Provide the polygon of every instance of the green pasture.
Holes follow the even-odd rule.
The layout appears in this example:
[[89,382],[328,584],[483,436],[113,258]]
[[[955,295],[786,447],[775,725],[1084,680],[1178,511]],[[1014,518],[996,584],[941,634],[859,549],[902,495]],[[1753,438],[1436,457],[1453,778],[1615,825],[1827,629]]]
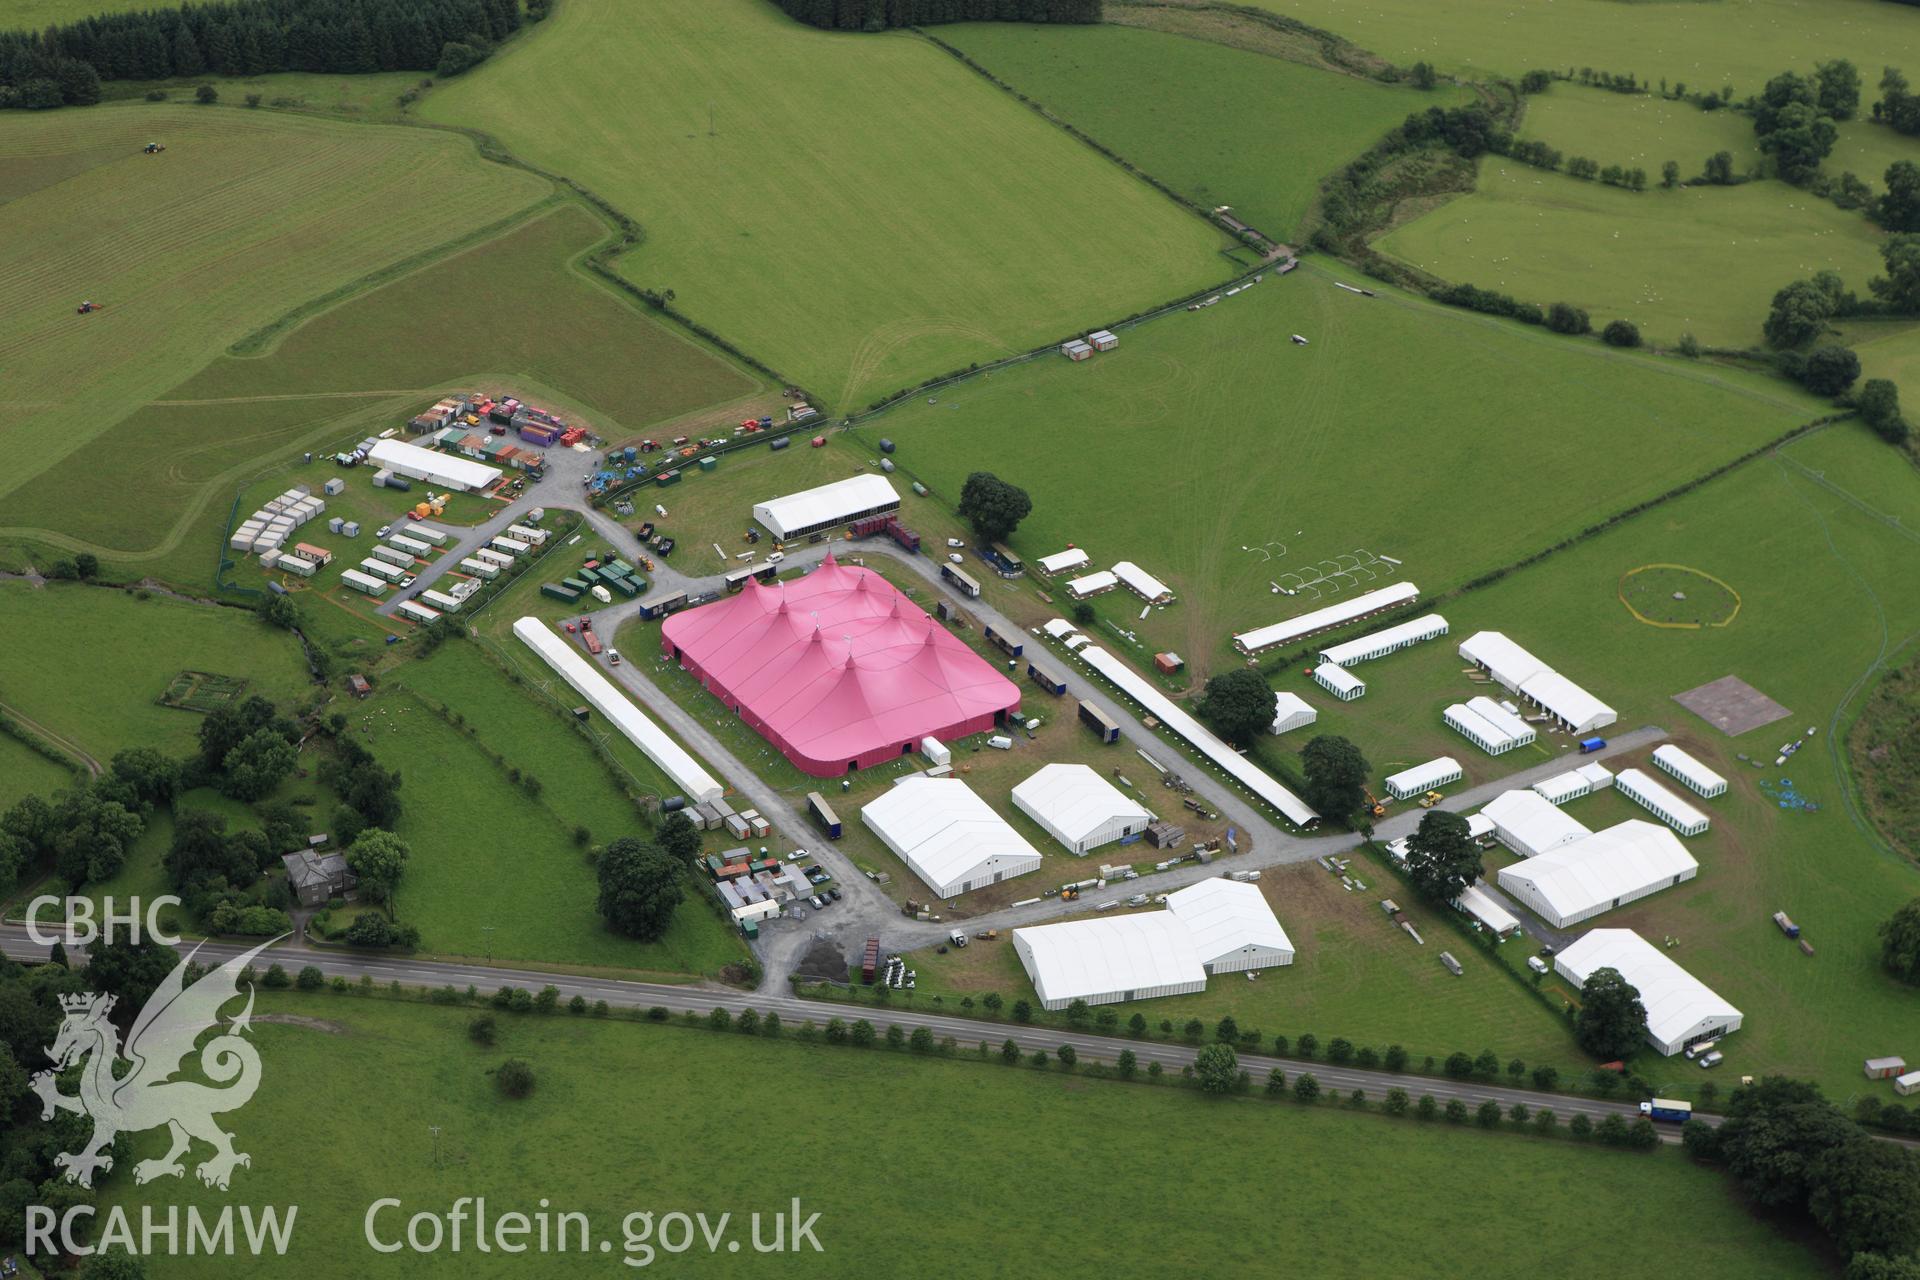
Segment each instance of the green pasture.
[[908,35],[827,34],[808,28],[753,0],[722,0],[695,8],[652,0],[572,0],[516,48],[430,96],[420,108],[428,120],[487,129],[523,158],[579,180],[644,224],[648,240],[623,260],[622,271],[641,287],[675,293],[675,306],[842,409],[919,380],[1088,329],[1230,274],[1218,235],[929,45]]
[[[1757,346],[1770,297],[1784,283],[1832,268],[1858,289],[1880,269],[1879,233],[1865,218],[1773,180],[1722,188],[1659,189],[1657,164],[1648,166],[1652,185],[1643,194],[1550,173],[1490,155],[1481,162],[1477,189],[1432,211],[1375,242],[1381,252],[1449,280],[1464,281],[1544,305],[1565,300],[1590,310],[1596,330],[1617,317],[1635,321],[1649,341],[1670,345],[1690,331],[1705,345]],[[1697,173],[1704,156],[1679,157],[1688,176]],[[1603,153],[1604,139],[1590,145]]]
[[[399,690],[347,708],[349,733],[404,777],[405,813],[397,829],[414,851],[395,903],[398,917],[421,928],[423,952],[473,961],[490,955],[497,962],[643,971],[661,975],[706,975],[744,957],[743,945],[718,912],[690,893],[663,940],[644,945],[608,932],[596,910],[597,883],[588,847],[575,844],[573,827],[584,824],[599,842],[621,833],[618,793],[576,742],[568,752],[500,763],[480,743],[505,757],[516,736],[559,752],[554,730],[527,725],[509,734],[500,728],[511,717],[544,717],[489,666],[468,665],[423,677],[450,706],[472,706],[477,724],[491,725],[492,733],[477,740],[434,714],[425,703]],[[560,805],[602,785],[606,796],[586,814]],[[509,776],[512,767],[539,780],[538,796]],[[567,769],[588,770],[589,782],[558,777]],[[545,799],[549,779],[557,791],[552,803]]]
[[1738,98],[1758,92],[1768,78],[1786,69],[1808,70],[1815,61],[1843,57],[1874,73],[1900,49],[1913,48],[1920,18],[1901,6],[1878,0],[1722,0],[1708,4],[1689,0],[1464,0],[1444,5],[1412,0],[1256,0],[1259,6],[1329,30],[1405,66],[1424,59],[1449,72],[1516,77],[1530,69],[1577,70],[1582,67],[1712,89],[1731,83]]
[[1317,194],[1318,183],[1415,111],[1439,101],[1449,105],[1464,99],[1464,93],[1421,94],[1240,49],[1135,28],[964,24],[938,33],[997,76],[1124,158],[1204,206],[1232,205],[1236,217],[1281,241],[1292,235]]
[[1912,411],[1920,404],[1920,326],[1908,321],[1870,321],[1848,320],[1838,326],[1844,339],[1854,347],[1862,362],[1864,378],[1887,378],[1897,382],[1903,397],[1903,411],[1910,420],[1917,415]]
[[[604,224],[569,204],[397,280],[324,309],[251,356],[224,355],[103,433],[94,448],[73,454],[7,500],[0,549],[18,546],[94,551],[117,570],[206,588],[236,493],[255,501],[298,481],[318,487],[337,471],[322,461],[301,467],[303,452],[328,453],[395,425],[449,389],[510,390],[535,403],[547,404],[615,439],[671,422],[696,432],[753,412],[772,412],[779,397],[733,363],[652,319],[567,265],[603,237]],[[138,501],[74,503],[73,494],[137,491]],[[366,473],[354,473],[349,484],[362,488]]]
[[[1312,863],[1263,871],[1259,884],[1297,949],[1293,966],[1263,971],[1253,980],[1243,973],[1216,975],[1203,993],[1115,1005],[1122,1024],[1139,1012],[1157,1037],[1162,1020],[1172,1021],[1176,1035],[1188,1019],[1198,1017],[1211,1029],[1222,1016],[1231,1015],[1242,1030],[1259,1030],[1264,1036],[1314,1034],[1323,1045],[1336,1036],[1380,1049],[1400,1043],[1418,1067],[1424,1057],[1494,1049],[1502,1059],[1557,1066],[1563,1076],[1586,1065],[1562,1018],[1521,990],[1500,965],[1441,920],[1439,910],[1410,898],[1373,858],[1358,853],[1351,872],[1369,887],[1365,892],[1344,890],[1340,880]],[[928,950],[911,956],[918,975],[917,1005],[939,996],[939,1008],[955,1013],[957,998],[997,992],[1009,1006],[1017,997],[1039,1002],[1005,931],[1001,938],[940,955]],[[1380,911],[1382,897],[1393,897],[1406,909],[1428,945],[1418,945]],[[1455,978],[1436,958],[1444,948],[1460,959],[1466,972]],[[1130,852],[1107,847],[1093,855],[1101,861],[1126,860]],[[1148,875],[1131,887],[1156,893]]]
[[[78,775],[8,734],[0,734],[0,809],[6,808],[22,797],[32,795],[48,796],[60,789],[73,785],[78,779]],[[5,701],[5,694],[0,692],[0,701]]]
[[[1196,313],[1181,312],[1122,333],[1120,348],[1081,364],[1048,358],[971,381],[878,417],[853,434],[867,451],[884,435],[898,442],[897,465],[951,503],[967,473],[983,466],[1030,490],[1035,506],[1012,543],[1029,561],[1077,543],[1102,567],[1130,558],[1171,584],[1180,600],[1141,621],[1139,600],[1123,591],[1095,598],[1102,638],[1141,659],[1164,648],[1181,653],[1197,678],[1232,658],[1228,635],[1314,608],[1305,593],[1289,598],[1271,590],[1281,576],[1360,549],[1404,562],[1398,570],[1376,564],[1377,586],[1396,573],[1434,594],[1550,543],[1816,417],[1823,409],[1783,383],[1704,365],[1643,357],[1414,300],[1382,287],[1372,299],[1334,288],[1337,268],[1308,267]],[[1002,604],[1028,623],[1065,611],[1064,592],[1049,609],[1032,593],[1060,588],[1030,578]]]
[[0,583],[0,701],[103,762],[126,746],[151,746],[179,754],[191,750],[202,718],[196,713],[159,706],[156,700],[183,667],[247,677],[249,695],[258,694],[285,705],[309,687],[297,641],[248,612],[75,584],[52,584],[37,590],[22,582]]
[[[1843,172],[1851,171],[1871,185],[1877,193],[1885,188],[1885,173],[1890,166],[1899,161],[1920,162],[1920,139],[1899,134],[1890,127],[1863,120],[1842,125],[1832,153],[1822,163],[1823,172],[1836,177]],[[1879,97],[1875,88],[1869,93],[1863,89],[1863,98]],[[1868,80],[1877,83],[1878,76],[1876,72]]]
[[[1683,183],[1699,177],[1709,156],[1722,150],[1732,153],[1737,173],[1762,162],[1750,116],[1729,110],[1706,112],[1689,102],[1648,95],[1626,95],[1557,81],[1546,93],[1526,97],[1520,136],[1545,141],[1570,157],[1583,155],[1600,163],[1645,168],[1652,183],[1659,182],[1662,163],[1670,159],[1679,164]],[[1847,136],[1868,126],[1849,126]]]
[[[1438,722],[1445,704],[1486,690],[1461,676],[1456,644],[1477,629],[1500,629],[1619,709],[1618,730],[1657,723],[1732,783],[1727,796],[1696,803],[1714,820],[1711,831],[1686,843],[1702,866],[1698,879],[1598,917],[1594,927],[1632,927],[1648,938],[1679,937],[1675,958],[1747,1013],[1745,1026],[1727,1045],[1728,1065],[1740,1073],[1778,1071],[1818,1079],[1841,1098],[1858,1088],[1858,1061],[1914,1025],[1910,996],[1879,970],[1875,929],[1895,906],[1920,892],[1914,865],[1886,851],[1850,808],[1842,759],[1845,730],[1883,662],[1920,640],[1920,571],[1910,530],[1920,519],[1920,479],[1860,427],[1841,424],[1752,463],[1694,493],[1485,589],[1439,604],[1453,629],[1450,637],[1359,667],[1370,691],[1356,702],[1338,705],[1294,671],[1276,681],[1313,702],[1322,715],[1312,731],[1347,734],[1380,773],[1443,753],[1462,760],[1470,782],[1484,782],[1553,756],[1577,759],[1566,735],[1547,734],[1540,745],[1489,758]],[[1729,627],[1691,630],[1651,627],[1633,618],[1618,599],[1620,574],[1653,561],[1691,565],[1723,579],[1743,597],[1740,615]],[[1790,709],[1790,717],[1732,740],[1671,701],[1671,696],[1732,673]],[[1575,800],[1568,811],[1591,827],[1646,814],[1620,796]],[[1820,811],[1783,810],[1759,785],[1786,779]],[[1770,922],[1777,909],[1799,921],[1818,954],[1804,957]],[[1263,754],[1296,751],[1307,734],[1297,731],[1262,747]],[[1780,746],[1817,730],[1783,768],[1772,764]],[[1609,763],[1649,768],[1643,756]]]
[[[358,1275],[506,1274],[488,1255],[459,1252],[377,1254],[365,1244],[364,1219],[378,1198],[402,1201],[375,1219],[382,1237],[416,1211],[444,1214],[457,1196],[485,1196],[489,1212],[580,1211],[610,1252],[516,1256],[515,1273],[571,1277],[638,1255],[688,1275],[733,1275],[747,1269],[726,1250],[628,1255],[621,1222],[630,1212],[732,1214],[728,1235],[750,1240],[749,1214],[785,1212],[797,1196],[822,1248],[760,1259],[786,1274],[839,1276],[888,1270],[903,1229],[951,1275],[999,1275],[1016,1268],[1072,1276],[1154,1271],[1156,1259],[1204,1256],[1236,1270],[1272,1267],[1277,1239],[1322,1277],[1377,1276],[1382,1256],[1433,1260],[1400,1265],[1412,1277],[1452,1274],[1432,1242],[1445,1236],[1445,1257],[1496,1256],[1521,1269],[1566,1269],[1571,1238],[1608,1237],[1608,1267],[1646,1273],[1683,1248],[1701,1277],[1817,1275],[1824,1260],[1749,1214],[1720,1176],[1668,1149],[1647,1155],[1247,1098],[1215,1101],[1194,1093],[974,1062],[929,1060],[780,1040],[566,1015],[500,1017],[496,1046],[478,1047],[465,1031],[472,1012],[347,995],[279,993],[263,1001],[253,1023],[264,1068],[259,1094],[231,1127],[253,1163],[235,1176],[256,1204],[300,1205],[295,1239],[285,1257],[149,1260],[154,1278],[296,1275],[319,1269]],[[827,1081],[840,1097],[886,1099],[886,1107],[859,1123],[812,1120],[744,1145],[734,1110],[701,1103],[727,1082]],[[1356,1229],[1363,1187],[1450,1185],[1484,1177],[1529,1189],[1531,1213],[1459,1213],[1448,1197],[1406,1196]],[[1157,1204],[1159,1212],[1111,1214],[1096,1231],[1063,1231],[1058,1203],[1033,1191],[1092,1169],[1114,1202]],[[138,1186],[116,1169],[101,1200],[130,1208],[191,1203],[213,1212],[231,1200],[189,1178]],[[536,1090],[522,1102],[502,1100],[488,1074],[509,1056],[532,1064]],[[1258,1216],[1262,1231],[1221,1232],[1220,1222]],[[1685,1215],[1645,1215],[1648,1202],[1687,1205]],[[327,1141],[312,1141],[315,1114],[334,1117]],[[158,1154],[160,1137],[137,1135],[136,1155]],[[1167,1178],[1170,1141],[1183,1176]],[[890,1141],[938,1130],[941,1141]]]
[[39,29],[49,24],[78,21],[111,10],[112,6],[99,0],[0,0],[0,30]]
[[[0,273],[7,281],[7,305],[0,309],[0,357],[7,365],[8,440],[35,440],[7,477],[7,500],[119,422],[287,308],[487,226],[547,195],[549,185],[536,177],[484,163],[466,139],[417,129],[351,126],[273,112],[165,105],[7,114],[0,126]],[[104,305],[95,315],[75,314],[82,299]],[[167,144],[162,155],[141,154],[149,140]],[[200,438],[191,434],[164,443],[194,448]],[[419,199],[421,190],[449,193],[446,199]]]

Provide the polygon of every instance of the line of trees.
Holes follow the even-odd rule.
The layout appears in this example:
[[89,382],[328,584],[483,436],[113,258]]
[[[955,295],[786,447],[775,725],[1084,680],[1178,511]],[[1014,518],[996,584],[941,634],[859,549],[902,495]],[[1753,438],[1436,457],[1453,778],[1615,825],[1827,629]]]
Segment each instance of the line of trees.
[[970,21],[991,21],[1033,23],[1099,23],[1102,19],[1102,0],[775,0],[789,17],[817,28],[840,30],[877,31],[915,25],[930,25]]
[[[103,81],[167,79],[208,75],[249,76],[289,70],[341,75],[406,70],[452,76],[483,60],[524,22],[521,0],[224,0],[214,3],[105,14],[36,31],[0,32],[0,107],[33,109],[98,102]],[[529,0],[526,17],[544,17],[548,0]]]

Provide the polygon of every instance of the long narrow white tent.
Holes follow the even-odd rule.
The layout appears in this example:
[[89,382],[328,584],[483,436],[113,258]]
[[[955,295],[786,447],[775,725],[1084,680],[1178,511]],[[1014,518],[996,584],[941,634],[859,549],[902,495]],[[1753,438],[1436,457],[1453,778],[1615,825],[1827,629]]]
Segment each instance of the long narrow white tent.
[[1273,777],[1245,759],[1123,661],[1090,644],[1078,651],[1081,659],[1190,744],[1216,766],[1296,825],[1305,826],[1320,820],[1318,813]]
[[483,489],[498,479],[503,473],[497,468],[397,440],[378,440],[368,454],[369,463],[407,477],[443,487],[464,491]]
[[1471,635],[1458,646],[1459,655],[1485,669],[1499,685],[1539,706],[1571,732],[1582,733],[1607,726],[1617,719],[1616,711],[1500,632],[1484,631]]
[[704,767],[595,668],[537,617],[523,617],[514,622],[513,633],[635,745],[695,804],[722,798],[725,788]]
[[1344,667],[1381,657],[1421,642],[1447,634],[1449,625],[1443,615],[1429,614],[1320,650],[1318,657],[1320,662],[1330,662]]
[[1671,1057],[1693,1043],[1717,1038],[1740,1028],[1744,1014],[1632,929],[1594,929],[1560,951],[1555,958],[1555,968],[1570,982],[1582,986],[1590,974],[1601,968],[1613,968],[1638,991],[1646,1013],[1646,1038],[1658,1052]]
[[1418,597],[1418,589],[1413,583],[1401,582],[1337,602],[1281,622],[1234,635],[1233,642],[1240,651],[1251,655],[1381,611],[1411,602]]

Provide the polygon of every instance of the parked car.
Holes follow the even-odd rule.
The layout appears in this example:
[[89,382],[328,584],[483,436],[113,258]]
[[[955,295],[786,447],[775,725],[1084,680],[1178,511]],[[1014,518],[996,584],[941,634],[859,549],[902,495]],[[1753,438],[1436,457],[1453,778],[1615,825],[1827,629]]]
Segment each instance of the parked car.
[[611,665],[616,666],[621,665],[621,656],[617,649],[610,649],[606,652]]
[[837,901],[841,900],[842,895],[840,890],[836,887],[828,887],[826,890],[826,896],[833,901]]
[[378,538],[387,538],[391,533],[393,528],[389,525],[382,525],[376,532],[375,536]]
[[1723,1054],[1717,1051],[1713,1051],[1706,1054],[1699,1059],[1699,1066],[1703,1069],[1709,1069],[1723,1062]]
[[785,556],[784,551],[776,550],[769,553],[766,558],[766,562],[772,564],[777,564],[784,560]]
[[808,901],[811,906],[817,910],[825,908],[826,902],[820,895],[816,894],[809,897]]

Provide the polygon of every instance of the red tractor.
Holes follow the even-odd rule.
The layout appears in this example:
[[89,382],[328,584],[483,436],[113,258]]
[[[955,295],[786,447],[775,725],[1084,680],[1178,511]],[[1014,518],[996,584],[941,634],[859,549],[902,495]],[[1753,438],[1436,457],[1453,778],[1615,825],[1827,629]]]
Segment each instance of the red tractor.
[[102,309],[102,304],[98,304],[90,301],[83,301],[76,309],[76,313],[80,315],[84,315],[92,313]]

